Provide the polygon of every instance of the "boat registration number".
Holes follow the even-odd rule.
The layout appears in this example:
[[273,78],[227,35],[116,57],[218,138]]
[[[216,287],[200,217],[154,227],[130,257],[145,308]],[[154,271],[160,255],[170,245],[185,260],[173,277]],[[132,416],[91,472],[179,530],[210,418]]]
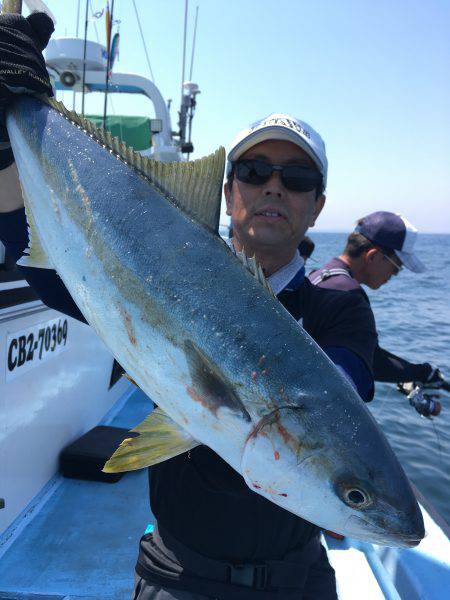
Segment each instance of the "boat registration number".
[[67,347],[68,331],[68,320],[64,318],[59,318],[39,324],[25,330],[8,335],[7,340],[7,352],[6,379],[7,381],[16,377],[63,351]]

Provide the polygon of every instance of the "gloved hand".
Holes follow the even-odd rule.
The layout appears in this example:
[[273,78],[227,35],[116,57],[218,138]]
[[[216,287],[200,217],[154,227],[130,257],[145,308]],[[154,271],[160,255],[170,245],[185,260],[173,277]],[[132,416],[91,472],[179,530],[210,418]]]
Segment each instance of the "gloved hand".
[[425,388],[439,389],[443,389],[450,390],[450,385],[444,378],[439,368],[433,366],[426,362],[430,369],[429,374],[427,378],[423,383]]
[[53,97],[53,93],[42,52],[47,45],[55,26],[51,19],[44,13],[34,12],[26,18],[16,14],[0,14],[0,170],[7,167],[14,161],[5,122],[5,116],[7,108],[16,94],[46,94]]

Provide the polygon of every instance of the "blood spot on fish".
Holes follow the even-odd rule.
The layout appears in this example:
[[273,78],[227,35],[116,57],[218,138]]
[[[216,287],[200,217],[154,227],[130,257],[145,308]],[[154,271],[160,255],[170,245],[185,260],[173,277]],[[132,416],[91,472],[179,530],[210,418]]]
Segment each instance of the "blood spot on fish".
[[257,379],[257,375],[256,371],[254,371],[251,373],[251,377],[253,381],[256,381]]
[[295,440],[296,441],[293,437],[286,429],[282,424],[278,422],[277,424],[277,428],[283,440],[286,444],[293,443],[295,444]]
[[119,310],[124,321],[127,334],[132,345],[135,346],[137,345],[137,342],[134,328],[130,314],[126,311],[124,307],[119,305]]
[[280,459],[280,455],[278,451],[276,451],[275,450],[274,455],[275,460],[279,460]]
[[190,386],[186,387],[188,394],[194,401],[198,402],[203,406],[206,408],[211,409],[207,400],[207,399],[200,395],[195,389]]
[[253,486],[255,489],[261,489],[261,486],[257,484],[254,483]]
[[262,366],[264,363],[266,359],[266,356],[264,355],[262,355],[259,360],[258,363],[259,366]]
[[285,497],[287,497],[289,495],[285,493],[281,493],[278,495]]

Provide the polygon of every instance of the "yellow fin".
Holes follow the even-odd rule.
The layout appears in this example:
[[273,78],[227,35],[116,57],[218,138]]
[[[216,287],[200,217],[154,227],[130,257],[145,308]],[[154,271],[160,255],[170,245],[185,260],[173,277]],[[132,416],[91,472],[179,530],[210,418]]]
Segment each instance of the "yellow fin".
[[191,216],[210,230],[216,233],[218,232],[220,213],[225,156],[225,151],[222,146],[215,153],[196,161],[164,163],[146,158],[142,159],[142,170],[162,191],[169,195],[170,200]]
[[29,242],[28,248],[24,251],[24,255],[17,263],[18,265],[26,267],[31,267],[49,269],[54,269],[54,267],[47,255],[47,254],[42,245],[33,216],[30,209],[25,201],[25,209],[28,226]]
[[89,121],[75,112],[67,109],[64,105],[53,98],[46,98],[45,102],[106,147],[134,169],[146,177],[168,197],[172,202],[197,221],[212,231],[218,234],[223,179],[225,160],[225,150],[222,146],[214,153],[198,160],[166,163],[144,157],[130,147],[114,138],[108,132],[96,127]]
[[104,466],[103,471],[113,473],[140,469],[163,461],[183,453],[201,444],[194,439],[182,428],[178,425],[160,409],[156,408],[146,419],[130,432],[139,433],[139,436],[125,439]]

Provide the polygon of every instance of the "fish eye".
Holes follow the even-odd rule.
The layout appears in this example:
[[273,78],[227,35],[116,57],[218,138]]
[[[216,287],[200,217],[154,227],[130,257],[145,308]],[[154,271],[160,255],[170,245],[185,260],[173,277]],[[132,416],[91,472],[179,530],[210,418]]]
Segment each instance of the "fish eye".
[[364,490],[354,487],[347,489],[344,493],[344,500],[347,504],[353,508],[358,509],[364,508],[370,504],[371,504],[371,500],[368,494]]

